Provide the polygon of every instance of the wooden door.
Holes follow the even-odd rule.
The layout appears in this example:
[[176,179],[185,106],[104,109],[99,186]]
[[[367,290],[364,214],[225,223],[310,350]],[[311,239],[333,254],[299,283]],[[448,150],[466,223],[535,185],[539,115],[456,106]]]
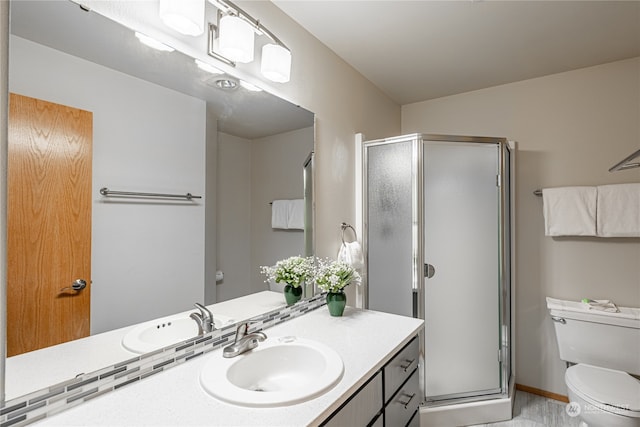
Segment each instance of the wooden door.
[[[7,308],[7,355],[11,356],[88,336],[90,331],[91,235],[92,113],[62,105],[10,93],[9,117],[8,180],[8,263]],[[76,279],[86,280],[86,289],[77,291],[69,288]]]

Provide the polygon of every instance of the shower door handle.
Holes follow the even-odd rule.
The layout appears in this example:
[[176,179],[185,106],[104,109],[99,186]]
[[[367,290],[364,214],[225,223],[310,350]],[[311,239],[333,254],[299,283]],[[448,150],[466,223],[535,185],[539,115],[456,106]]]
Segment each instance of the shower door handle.
[[428,278],[432,278],[435,274],[435,267],[431,264],[425,263],[424,266],[424,277]]

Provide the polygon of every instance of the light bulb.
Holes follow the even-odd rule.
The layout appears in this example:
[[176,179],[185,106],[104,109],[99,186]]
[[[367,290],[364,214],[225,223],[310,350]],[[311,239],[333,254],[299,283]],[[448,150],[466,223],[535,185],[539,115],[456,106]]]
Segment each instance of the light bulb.
[[221,54],[233,61],[243,63],[247,63],[253,61],[254,55],[254,31],[251,25],[245,20],[235,16],[228,15],[220,18],[219,30],[218,47]]
[[135,35],[140,41],[142,43],[149,47],[162,51],[171,52],[175,49],[165,44],[160,42],[155,39],[144,34],[143,33],[135,32]]
[[195,58],[195,62],[199,68],[203,70],[212,74],[223,74],[223,71],[205,62]]
[[273,44],[266,44],[262,49],[261,73],[268,79],[275,82],[284,83],[290,81],[291,58],[291,54],[289,50],[279,45]]
[[240,80],[239,82],[241,86],[247,90],[255,92],[260,92],[263,90],[260,88],[250,83]]
[[204,23],[205,9],[203,0],[160,0],[159,13],[162,22],[169,27],[182,34],[193,36],[198,36],[204,32]]

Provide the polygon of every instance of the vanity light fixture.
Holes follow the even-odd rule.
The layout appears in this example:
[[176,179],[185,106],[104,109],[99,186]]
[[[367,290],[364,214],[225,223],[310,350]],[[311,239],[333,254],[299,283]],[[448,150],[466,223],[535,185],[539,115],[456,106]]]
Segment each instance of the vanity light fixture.
[[248,63],[254,59],[254,42],[255,34],[263,35],[270,39],[270,43],[262,47],[262,56],[261,71],[264,77],[275,82],[284,83],[290,81],[291,59],[291,52],[278,38],[261,23],[229,0],[207,0],[218,9],[217,16],[217,24],[209,23],[209,45],[208,54],[213,57],[235,68],[236,62]]
[[263,46],[262,50],[261,73],[267,78],[275,82],[284,83],[290,81],[291,57],[291,52],[282,46],[277,44],[267,44]]
[[135,36],[139,39],[139,41],[147,46],[160,51],[173,52],[175,49],[163,43],[162,43],[151,37],[139,32],[135,32]]
[[247,90],[254,92],[261,92],[262,90],[261,88],[257,86],[242,80],[239,81],[240,86]]
[[254,57],[254,30],[249,22],[237,16],[230,15],[222,16],[219,22],[219,27],[218,46],[220,53],[235,62],[248,63],[253,61]]
[[204,32],[204,28],[205,6],[203,0],[160,0],[159,5],[159,16],[163,23],[169,27],[182,34],[193,36],[198,36]]
[[199,68],[203,70],[212,74],[223,74],[224,72],[216,67],[213,66],[205,62],[195,58],[195,62]]

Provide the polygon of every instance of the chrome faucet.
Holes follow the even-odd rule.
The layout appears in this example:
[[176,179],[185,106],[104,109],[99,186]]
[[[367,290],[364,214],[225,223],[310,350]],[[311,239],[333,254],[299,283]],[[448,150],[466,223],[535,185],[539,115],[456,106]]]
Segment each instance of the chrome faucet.
[[237,328],[234,343],[224,348],[222,357],[229,358],[235,357],[257,347],[259,342],[263,341],[267,338],[266,334],[260,331],[251,333],[248,333],[249,323],[241,323]]
[[195,303],[195,307],[200,311],[196,312],[190,314],[190,318],[196,321],[199,331],[199,335],[210,332],[216,330],[212,313],[204,306],[198,303]]

